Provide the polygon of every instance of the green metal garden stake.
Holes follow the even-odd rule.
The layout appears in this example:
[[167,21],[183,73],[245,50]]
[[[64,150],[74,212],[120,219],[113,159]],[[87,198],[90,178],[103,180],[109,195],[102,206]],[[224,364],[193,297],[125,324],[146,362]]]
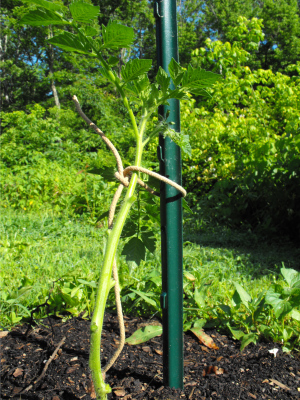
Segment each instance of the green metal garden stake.
[[[170,387],[183,388],[183,266],[183,258],[182,249],[183,245],[182,230],[182,195],[175,189],[168,185],[162,183],[160,195],[161,205],[161,231],[162,253],[162,287],[161,302],[163,317],[163,368],[164,384]],[[156,30],[158,63],[168,74],[168,65],[173,57],[178,63],[178,51],[176,5],[176,0],[156,0],[154,4],[154,11],[156,19]],[[181,185],[181,155],[180,148],[168,138],[163,139],[162,135],[159,140],[158,155],[160,163],[160,174],[165,176]],[[165,117],[168,115],[168,120],[176,131],[180,131],[180,112],[178,100],[171,99],[168,106],[163,106],[158,112]]]

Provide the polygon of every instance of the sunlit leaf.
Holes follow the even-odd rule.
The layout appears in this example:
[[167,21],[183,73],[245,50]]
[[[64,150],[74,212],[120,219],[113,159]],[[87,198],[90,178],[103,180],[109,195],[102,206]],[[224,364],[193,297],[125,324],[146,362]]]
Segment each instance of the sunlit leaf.
[[234,284],[238,293],[243,304],[248,308],[248,303],[251,302],[251,296],[245,291],[241,285],[236,282],[234,282]]
[[64,8],[65,8],[64,6],[56,3],[45,0],[23,0],[23,2],[33,4],[35,4],[44,8],[51,11],[60,11]]
[[184,71],[180,65],[172,58],[171,62],[169,64],[168,69],[173,82],[175,86],[178,86],[181,82],[184,75]]
[[294,319],[298,321],[300,321],[300,312],[294,309],[290,312],[290,313],[289,315]]
[[83,54],[87,54],[91,55],[90,51],[91,49],[89,43],[83,36],[75,35],[69,32],[64,31],[64,33],[57,35],[52,38],[48,40],[48,42],[64,50],[69,51],[75,51]]
[[192,93],[195,89],[197,91],[200,89],[204,89],[208,87],[210,87],[216,82],[223,79],[221,75],[216,74],[209,71],[206,71],[200,68],[195,69],[189,65],[187,70],[184,74],[182,81],[182,87],[188,88]]
[[160,65],[158,72],[156,76],[156,80],[158,84],[159,84],[162,91],[164,93],[168,90],[170,83],[171,79],[170,78],[167,74]]
[[300,273],[297,271],[291,268],[281,268],[281,273],[290,287],[300,287]]
[[100,14],[100,10],[99,6],[94,6],[84,2],[78,1],[74,2],[73,2],[69,5],[70,11],[74,20],[75,21],[88,23],[91,20],[95,18]]
[[131,81],[139,77],[139,76],[144,74],[150,70],[152,64],[152,60],[144,59],[133,59],[128,62],[122,67],[121,74],[122,77],[125,82]]
[[43,9],[39,10],[32,11],[28,13],[21,18],[20,23],[22,25],[38,26],[59,25],[69,25],[70,23],[66,20],[61,17],[56,13],[49,10]]
[[102,32],[103,44],[102,48],[112,49],[127,48],[133,43],[134,37],[134,32],[133,28],[127,27],[123,25],[112,22],[106,26],[102,25]]
[[141,328],[134,332],[130,337],[126,339],[126,343],[131,344],[129,345],[134,345],[146,342],[147,341],[154,337],[159,336],[162,334],[162,326],[156,325],[148,325],[146,326]]
[[191,157],[191,151],[192,151],[189,139],[189,135],[186,135],[182,133],[176,131],[170,128],[168,128],[163,132],[163,136],[165,137],[167,136],[168,137],[180,147],[183,152],[184,153],[190,157]]
[[257,334],[251,332],[248,334],[246,334],[242,337],[240,350],[242,351],[243,349],[251,343],[257,344],[256,343],[258,338]]
[[133,289],[131,289],[132,291],[142,298],[145,302],[149,304],[155,308],[157,308],[157,305],[155,301],[148,296],[148,295],[141,291]]

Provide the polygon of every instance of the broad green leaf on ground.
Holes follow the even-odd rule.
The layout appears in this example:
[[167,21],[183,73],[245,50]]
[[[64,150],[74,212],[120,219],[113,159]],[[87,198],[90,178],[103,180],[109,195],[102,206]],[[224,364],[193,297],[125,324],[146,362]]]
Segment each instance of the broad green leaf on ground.
[[216,82],[222,79],[223,79],[221,75],[216,74],[209,71],[206,71],[200,68],[195,69],[191,66],[189,65],[187,70],[184,75],[182,81],[182,87],[188,88],[192,93],[194,91],[192,90],[206,89],[204,88],[210,87]]
[[248,303],[251,302],[251,296],[245,291],[241,285],[236,282],[234,282],[234,284],[242,302],[246,307],[247,309],[248,307]]
[[202,329],[206,323],[207,320],[205,319],[199,319],[195,321],[193,325],[193,329],[194,328]]
[[139,296],[146,302],[152,306],[157,309],[157,304],[154,300],[149,297],[150,296],[141,291],[133,289],[131,289],[132,291],[133,292],[137,294]]
[[196,286],[194,294],[194,299],[199,308],[205,307],[204,293],[203,292],[202,287],[198,288]]
[[156,80],[158,84],[159,84],[162,91],[164,93],[168,90],[170,83],[171,79],[170,78],[161,66],[160,65],[158,72],[156,76]]
[[162,326],[158,325],[148,325],[146,326],[141,328],[134,332],[130,337],[126,339],[126,343],[131,344],[129,345],[134,345],[146,342],[147,341],[154,337],[159,336],[162,334]]
[[145,246],[143,242],[138,238],[134,237],[128,241],[125,245],[122,252],[122,255],[125,255],[127,261],[134,261],[138,266],[142,260],[145,260]]
[[153,232],[149,232],[149,231],[147,232],[143,232],[141,233],[141,237],[142,241],[147,249],[153,254],[156,248],[156,240],[154,236],[153,237]]
[[300,287],[300,273],[297,271],[291,268],[281,268],[281,273],[290,287]]
[[83,36],[75,35],[69,32],[65,32],[63,33],[55,36],[47,41],[52,44],[64,50],[69,51],[76,51],[80,53],[85,54],[91,55],[93,54],[89,52],[91,49],[89,43]]
[[128,48],[133,43],[134,37],[134,32],[133,28],[132,28],[112,22],[106,26],[102,25],[102,35],[103,43],[102,48],[111,49]]
[[204,329],[194,327],[189,330],[199,339],[200,343],[212,349],[214,349],[218,350],[218,346],[214,343],[213,339],[202,330]]
[[168,68],[170,76],[175,86],[178,86],[181,82],[184,75],[184,72],[181,66],[172,58],[171,62],[169,64]]
[[51,11],[60,11],[65,7],[62,5],[45,0],[23,0],[24,4],[25,3],[35,4],[44,8]]
[[241,345],[240,350],[242,351],[245,347],[251,343],[257,344],[256,343],[258,338],[257,334],[251,332],[248,334],[244,334],[244,335],[241,340]]
[[231,333],[235,339],[239,340],[245,335],[243,331],[232,328],[229,323],[227,323],[227,327],[228,327]]
[[281,293],[282,289],[278,284],[277,286],[276,284],[271,286],[269,290],[267,292],[265,298],[266,303],[271,305],[274,309],[274,311],[276,318],[280,318],[281,319],[290,312],[291,312],[293,308],[291,304],[288,300],[289,299],[282,299],[281,297]]
[[231,310],[230,306],[223,304],[221,305],[219,305],[219,306],[226,315],[230,317],[231,315]]
[[300,321],[300,312],[294,309],[290,312],[289,316],[290,316],[294,319],[298,321]]
[[32,11],[28,13],[21,18],[20,23],[22,25],[38,26],[59,25],[70,25],[70,23],[66,20],[61,17],[56,13],[49,10],[43,9],[39,10]]
[[132,60],[131,60],[123,66],[121,71],[121,75],[125,82],[128,82],[135,79],[144,74],[150,70],[152,64],[152,60],[144,59],[134,59]]
[[70,11],[75,22],[76,21],[86,23],[95,18],[100,14],[100,8],[97,6],[93,6],[84,2],[74,2],[69,5]]

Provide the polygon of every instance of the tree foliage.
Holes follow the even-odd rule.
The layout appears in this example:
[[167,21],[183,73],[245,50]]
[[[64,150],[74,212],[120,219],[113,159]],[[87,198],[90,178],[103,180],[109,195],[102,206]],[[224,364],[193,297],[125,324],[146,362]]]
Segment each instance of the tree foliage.
[[217,83],[209,91],[211,98],[197,107],[193,98],[185,105],[183,115],[183,127],[191,132],[192,152],[192,160],[188,162],[189,168],[185,170],[186,184],[196,207],[206,217],[214,217],[234,226],[247,225],[252,228],[300,236],[300,214],[297,205],[300,199],[300,178],[299,174],[300,160],[300,65],[290,65],[287,69],[288,75],[261,69],[251,71],[247,64],[252,55],[244,49],[251,47],[253,52],[261,39],[260,21],[254,19],[249,21],[239,17],[241,35],[240,40],[235,42],[207,41],[207,46],[194,52],[194,63],[203,66],[212,65],[223,72],[225,79],[223,83]]

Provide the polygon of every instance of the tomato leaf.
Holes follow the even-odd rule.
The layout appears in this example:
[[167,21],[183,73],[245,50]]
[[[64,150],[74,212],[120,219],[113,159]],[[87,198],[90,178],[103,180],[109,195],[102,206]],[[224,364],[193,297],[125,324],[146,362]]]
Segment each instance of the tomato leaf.
[[59,25],[68,25],[72,24],[68,21],[64,19],[59,15],[56,13],[46,9],[42,9],[38,10],[35,10],[30,12],[26,14],[21,18],[20,23],[22,25],[38,26]]
[[121,75],[125,82],[128,82],[133,80],[144,74],[150,70],[152,64],[152,60],[144,59],[133,59],[128,62],[123,66],[121,71]]
[[133,43],[134,35],[134,30],[131,28],[115,23],[117,22],[112,22],[106,26],[102,25],[102,32],[103,44],[102,48],[111,49],[127,48]]
[[47,41],[47,42],[52,44],[64,50],[69,51],[75,51],[84,54],[92,55],[92,53],[90,53],[91,47],[87,39],[82,35],[81,36],[70,33],[65,31],[64,33],[55,36]]
[[75,21],[79,22],[88,23],[93,19],[97,17],[100,13],[100,8],[97,6],[93,6],[84,2],[76,1],[77,2],[73,2],[69,5],[70,11],[74,20]]
[[138,266],[142,260],[145,260],[145,246],[143,242],[138,238],[137,237],[133,237],[126,243],[121,254],[126,256],[126,261],[134,261]]

